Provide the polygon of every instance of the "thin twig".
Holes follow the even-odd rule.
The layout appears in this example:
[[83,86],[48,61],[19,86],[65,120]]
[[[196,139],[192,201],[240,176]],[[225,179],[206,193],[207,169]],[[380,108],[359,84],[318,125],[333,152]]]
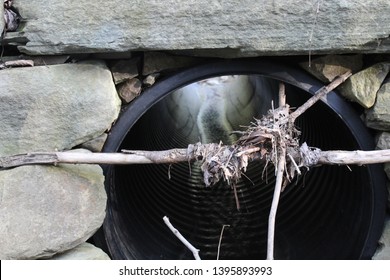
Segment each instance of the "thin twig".
[[220,236],[218,246],[217,256],[217,260],[219,260],[220,252],[221,245],[224,231],[226,227],[230,227],[230,225],[223,225]]
[[346,80],[352,75],[351,71],[349,71],[344,74],[335,78],[329,85],[325,86],[320,89],[308,100],[296,110],[290,114],[290,120],[292,123],[301,115],[308,109],[312,106],[319,100],[338,86]]
[[297,175],[301,175],[302,174],[299,167],[294,159],[291,155],[292,154],[288,154],[288,156],[290,159],[292,163],[296,169],[296,172],[299,174]]
[[279,85],[279,107],[285,106],[286,104],[286,99],[285,88],[285,84],[282,82],[280,82]]
[[178,230],[172,225],[167,216],[165,216],[164,215],[163,220],[168,227],[179,240],[191,251],[196,261],[197,260],[201,260],[199,253],[200,250],[194,247],[188,240],[184,238]]
[[262,150],[261,149],[260,147],[255,147],[253,148],[246,149],[242,151],[235,154],[236,157],[240,157],[245,154],[251,154]]
[[234,194],[236,205],[236,209],[239,211],[241,207],[240,208],[240,203],[237,190],[237,187],[235,183],[232,183],[232,186]]
[[283,177],[285,167],[286,155],[286,148],[285,143],[281,141],[280,145],[281,151],[279,155],[277,170],[276,180],[273,198],[270,211],[268,223],[268,228],[267,251],[267,260],[274,260],[274,243],[275,225],[276,215],[280,197],[281,189],[282,189]]

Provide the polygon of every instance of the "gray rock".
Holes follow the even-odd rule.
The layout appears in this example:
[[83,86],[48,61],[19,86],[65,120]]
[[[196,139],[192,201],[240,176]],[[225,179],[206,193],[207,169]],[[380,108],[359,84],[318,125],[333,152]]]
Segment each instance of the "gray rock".
[[172,55],[160,52],[146,52],[144,56],[144,61],[142,74],[145,76],[153,73],[157,73],[168,70],[173,70],[184,67],[192,66],[197,63],[202,59],[196,58],[191,57],[183,56]]
[[117,95],[111,73],[106,66],[101,63],[85,63],[81,64],[69,64],[23,68],[8,69],[0,71],[0,131],[0,156],[38,151],[48,151],[69,149],[96,137],[104,133],[118,116],[121,102]]
[[154,73],[149,75],[143,80],[143,84],[147,87],[151,87],[150,86],[154,85],[157,79],[160,75],[159,73]]
[[361,70],[363,65],[362,54],[356,55],[329,55],[313,59],[310,64],[308,61],[300,64],[302,68],[320,80],[327,83],[332,81],[336,77],[345,73],[348,71],[355,73]]
[[101,152],[106,141],[108,136],[107,133],[105,133],[100,136],[84,143],[80,145],[81,148],[86,149],[93,152]]
[[[390,180],[390,163],[386,163],[384,169],[389,180]],[[389,189],[389,194],[390,192],[390,187]],[[390,196],[389,199],[390,201]]]
[[132,79],[138,76],[138,71],[140,60],[141,59],[137,57],[132,59],[126,60],[122,60],[115,62],[111,68],[111,69],[115,84],[118,84]]
[[390,131],[390,80],[387,80],[381,87],[377,94],[376,102],[374,106],[368,110],[366,110],[366,117],[365,122],[367,126],[377,130],[386,131]]
[[377,136],[377,140],[376,149],[381,150],[386,149],[390,149],[390,132],[382,132]]
[[142,90],[142,84],[140,80],[136,78],[127,81],[123,83],[118,86],[118,93],[125,104],[129,103],[133,100],[138,96],[139,96]]
[[388,168],[387,171],[385,166],[385,170],[389,179],[387,182],[387,187],[389,196],[388,197],[387,207],[390,214],[390,165],[387,165]]
[[381,238],[379,242],[380,244],[380,246],[377,251],[373,257],[374,260],[390,260],[390,219],[388,216],[387,219],[385,223],[385,227]]
[[[379,150],[390,149],[390,132],[383,132],[379,134],[378,137],[376,148],[377,149]],[[390,163],[385,163],[384,165],[384,169],[390,181]],[[390,104],[389,105],[390,107]],[[390,197],[389,198],[390,200]]]
[[19,48],[23,52],[36,55],[41,54],[119,52],[134,50],[182,50],[188,53],[212,56],[246,56],[300,54],[308,55],[310,49],[313,54],[324,53],[388,52],[390,48],[389,30],[390,22],[388,0],[367,0],[345,1],[334,0],[322,1],[317,15],[317,2],[297,1],[264,1],[261,5],[256,1],[246,0],[238,2],[233,0],[219,1],[200,0],[196,1],[158,0],[148,0],[132,1],[112,0],[108,7],[106,1],[100,0],[67,1],[18,0],[14,3],[20,10],[22,16],[28,20],[20,36],[25,37],[26,45]]
[[100,249],[89,243],[82,243],[82,244],[70,250],[60,254],[54,256],[49,260],[110,260],[110,258],[105,252]]
[[2,35],[5,26],[4,17],[4,5],[0,5],[0,15],[2,15],[2,17],[0,21],[0,32]]
[[370,108],[374,105],[377,95],[377,93],[380,88],[382,83],[386,77],[389,72],[390,68],[390,63],[378,63],[353,75],[339,88],[342,95],[351,100],[360,104],[365,108]]
[[93,235],[102,224],[105,216],[106,200],[106,195],[104,187],[104,178],[101,168],[97,165],[62,165],[58,167],[48,166],[26,166],[0,172],[0,221],[0,234],[1,238],[0,247],[0,259],[29,259],[46,258],[58,253],[68,250],[84,242]]

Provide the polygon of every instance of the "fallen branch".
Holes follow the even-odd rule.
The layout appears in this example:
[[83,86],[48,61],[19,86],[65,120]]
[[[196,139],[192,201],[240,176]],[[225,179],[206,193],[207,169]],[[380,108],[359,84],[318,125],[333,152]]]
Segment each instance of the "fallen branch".
[[[144,164],[167,164],[192,161],[201,159],[192,154],[186,156],[187,149],[172,149],[174,150],[156,151],[127,151],[127,153],[92,153],[72,152],[30,153],[10,156],[0,157],[0,169],[7,169],[21,166],[32,165],[83,164],[116,164],[121,165]],[[358,150],[354,151],[339,150],[327,151],[322,151],[318,149],[314,149],[303,155],[299,158],[294,157],[295,161],[307,162],[300,166],[311,167],[325,165],[364,165],[390,162],[390,149],[367,151]],[[253,160],[261,160],[261,156],[258,149],[248,148],[248,152],[243,151],[236,154],[238,157],[249,154]],[[222,146],[229,149],[232,146]],[[150,158],[148,155],[154,155]],[[207,144],[201,146],[207,146]]]
[[390,162],[390,149],[385,150],[365,151],[356,150],[358,151],[343,151],[339,150],[333,151],[321,151],[319,154],[317,165],[363,165]]
[[286,159],[286,148],[282,146],[280,150],[280,157],[279,155],[277,170],[275,186],[271,208],[269,216],[268,225],[267,251],[267,260],[274,260],[274,239],[275,229],[276,215],[280,197],[281,192],[283,183],[283,178],[285,169]]
[[319,90],[308,100],[302,105],[299,107],[294,112],[290,114],[290,121],[293,122],[308,109],[327,94],[337,87],[350,77],[353,74],[349,71],[344,74],[335,78],[330,84],[324,87],[323,87]]
[[[267,250],[267,260],[274,260],[274,242],[275,230],[276,216],[281,193],[282,189],[284,174],[286,162],[286,146],[283,133],[286,131],[281,127],[277,127],[277,121],[274,124],[274,129],[278,131],[279,136],[277,146],[277,154],[276,179],[273,197],[269,216],[268,225]],[[279,83],[279,107],[286,107],[286,101],[285,88],[284,83]],[[286,110],[286,117],[288,117],[288,110]]]
[[200,250],[196,248],[188,241],[184,238],[181,234],[170,222],[168,217],[164,215],[163,220],[168,227],[179,240],[192,252],[195,259],[196,260],[201,260],[199,253]]

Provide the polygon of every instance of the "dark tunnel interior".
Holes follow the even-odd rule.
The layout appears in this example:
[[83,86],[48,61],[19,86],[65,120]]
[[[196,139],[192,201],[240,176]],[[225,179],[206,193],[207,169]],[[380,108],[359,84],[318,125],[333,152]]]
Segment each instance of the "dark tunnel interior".
[[[254,161],[237,186],[239,210],[231,187],[223,181],[212,187],[205,187],[199,167],[196,163],[118,166],[106,168],[106,186],[109,198],[106,221],[98,239],[114,259],[193,259],[192,253],[174,237],[162,220],[163,216],[168,216],[173,225],[199,250],[202,259],[216,259],[219,250],[219,259],[266,259],[266,254],[268,218],[275,181],[274,168]],[[377,193],[383,191],[373,178],[374,169],[364,166],[322,166],[303,171],[303,175],[291,182],[282,193],[276,219],[275,259],[350,259],[369,258],[382,221],[372,215],[378,210],[374,204]],[[199,83],[187,83],[188,87],[180,86],[166,94],[133,120],[133,124],[109,137],[117,137],[106,147],[106,151],[126,149],[139,150],[164,150],[174,148],[185,148],[189,143],[223,140],[224,143],[234,140],[231,131],[244,129],[255,118],[260,118],[271,106],[280,78],[256,73],[235,75],[232,79],[240,80],[238,84],[227,84],[228,92],[237,91],[233,97],[211,82],[228,76],[214,74],[210,80],[199,79],[203,92],[193,97]],[[371,137],[368,133],[356,134],[343,117],[325,102],[319,102],[298,119],[296,124],[301,133],[301,142],[325,150],[349,150],[364,149],[362,142],[361,137]],[[313,94],[293,84],[286,83],[287,104],[296,109]],[[224,137],[214,125],[208,133],[202,117],[216,110],[226,111],[225,117],[210,115],[215,121],[229,131]],[[235,98],[245,90],[251,92],[246,99]],[[223,99],[227,102],[223,109],[217,108]],[[208,107],[207,102],[217,102]]]

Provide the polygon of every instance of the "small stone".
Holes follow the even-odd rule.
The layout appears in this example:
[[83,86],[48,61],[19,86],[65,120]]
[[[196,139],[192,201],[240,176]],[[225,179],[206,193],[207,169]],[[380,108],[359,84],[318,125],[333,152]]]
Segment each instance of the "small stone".
[[[390,132],[383,132],[379,134],[378,137],[376,148],[378,150],[390,149]],[[384,165],[384,169],[390,181],[390,163],[385,163]]]
[[378,138],[376,146],[376,149],[381,150],[386,149],[390,149],[390,132],[382,132],[376,137]]
[[317,58],[311,61],[311,66],[309,66],[309,62],[305,62],[300,64],[301,67],[314,76],[323,82],[327,83],[331,82],[334,78],[343,74],[349,71],[355,73],[361,70],[363,65],[362,55],[329,55]]
[[0,171],[0,234],[1,238],[0,247],[0,259],[30,259],[47,258],[75,247],[89,239],[101,226],[105,217],[106,202],[107,198],[104,186],[104,178],[101,167],[97,165],[71,165],[47,166],[33,165]]
[[136,78],[127,81],[123,83],[118,86],[118,93],[125,104],[129,103],[138,96],[139,96],[142,90],[142,84],[140,80]]
[[143,80],[143,84],[147,87],[151,87],[150,86],[154,85],[157,79],[160,75],[159,73],[154,73],[149,75]]
[[342,85],[341,85],[339,89],[342,95],[350,100],[358,103],[366,109],[370,108],[374,105],[377,95],[378,90],[380,89],[382,83],[386,77],[389,72],[390,68],[390,63],[378,63],[353,75]]
[[[390,163],[386,163],[384,169],[389,180],[390,180]],[[389,190],[390,192],[390,189]],[[390,197],[389,198],[390,200]]]
[[138,70],[140,59],[138,57],[128,60],[121,60],[115,63],[111,68],[112,73],[114,81],[116,85],[132,79],[138,76]]
[[365,122],[368,127],[379,130],[384,131],[390,131],[390,80],[387,80],[381,87],[377,94],[375,105],[371,108],[366,111],[366,117]]
[[101,152],[106,141],[108,136],[107,133],[105,133],[100,136],[84,143],[80,145],[81,148],[86,149],[93,152]]
[[388,216],[385,222],[385,227],[383,231],[382,236],[379,242],[381,244],[380,245],[377,251],[373,257],[373,260],[390,260],[390,219]]
[[70,250],[60,254],[58,254],[49,259],[50,260],[110,260],[110,257],[102,250],[89,243],[83,243],[78,246]]
[[146,76],[153,73],[158,73],[169,70],[174,70],[180,68],[192,66],[199,62],[200,58],[182,56],[170,55],[165,53],[159,52],[146,52],[144,55],[144,64],[142,74]]

